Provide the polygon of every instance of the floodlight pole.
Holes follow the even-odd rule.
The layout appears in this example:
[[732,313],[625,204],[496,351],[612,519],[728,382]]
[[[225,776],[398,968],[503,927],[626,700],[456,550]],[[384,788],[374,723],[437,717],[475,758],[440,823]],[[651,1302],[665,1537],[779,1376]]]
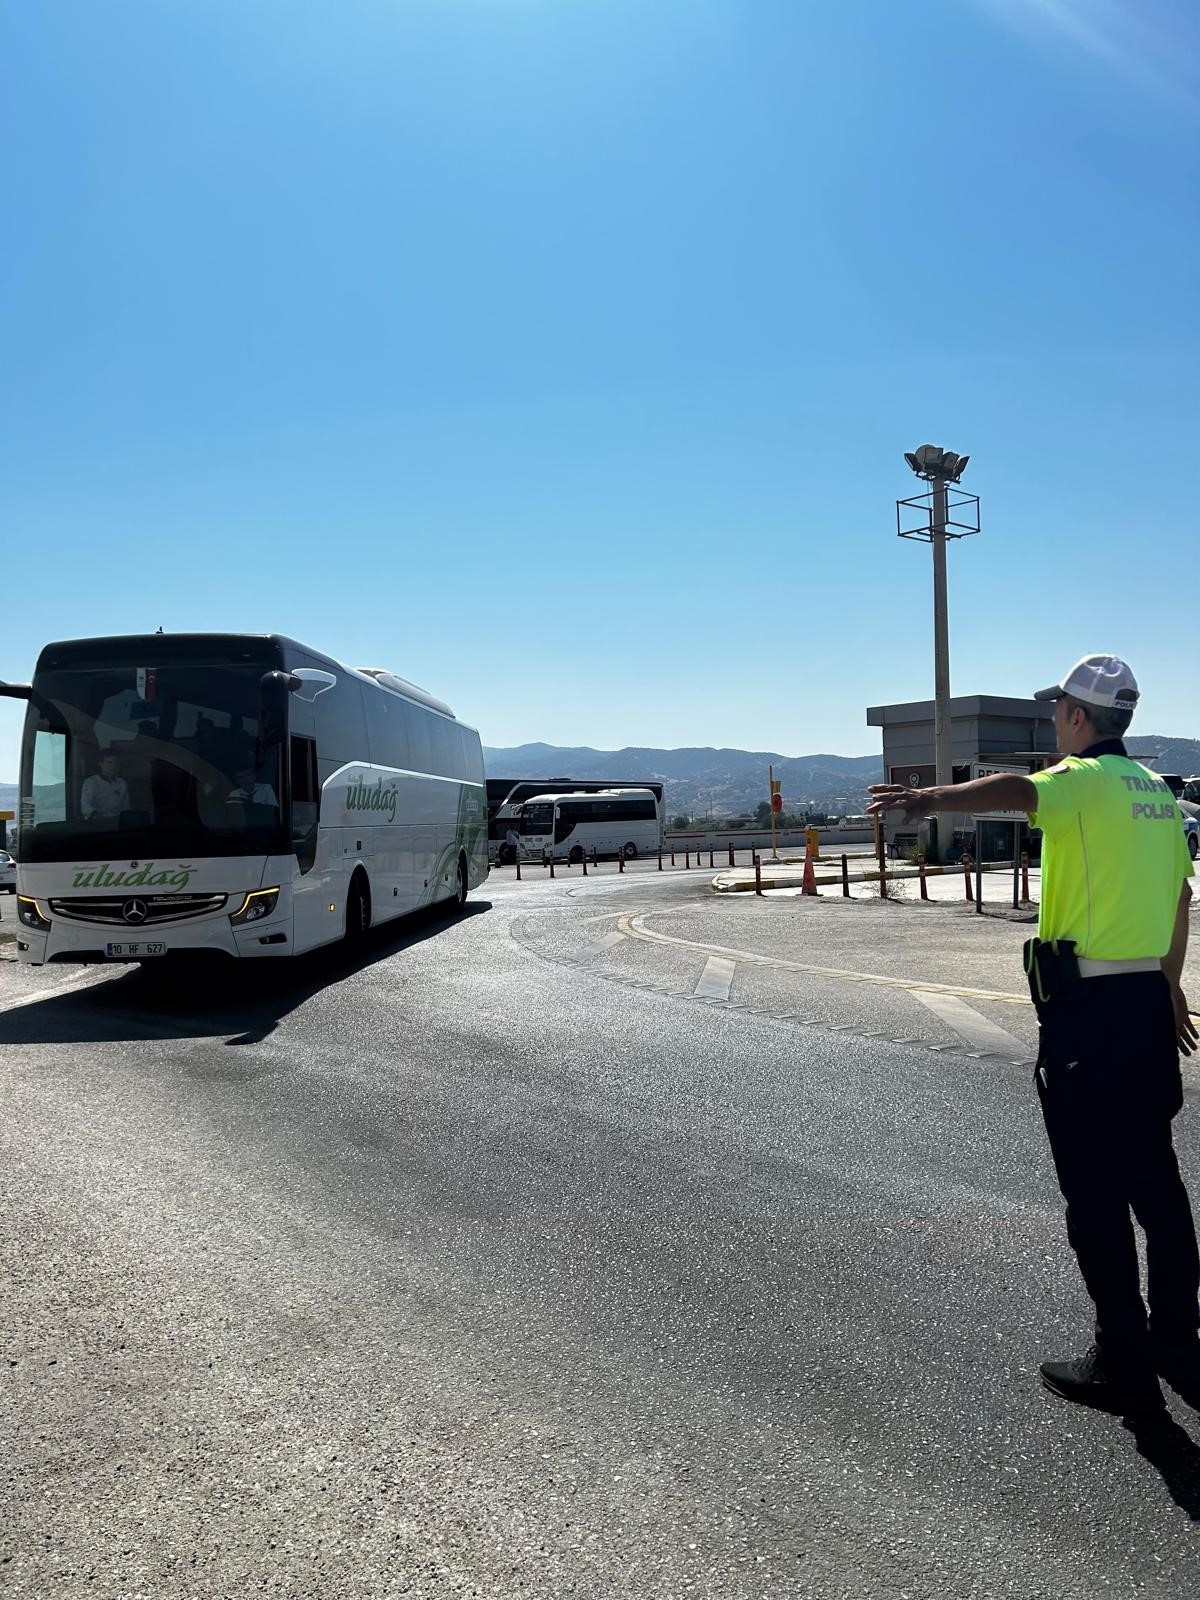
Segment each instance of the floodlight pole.
[[932,485],[933,509],[931,535],[934,583],[935,747],[935,784],[939,787],[949,786],[953,780],[950,696],[947,567],[946,549],[947,487],[945,480],[935,479]]
[[[947,572],[947,540],[979,532],[978,497],[961,492],[957,486],[970,457],[926,443],[904,457],[911,470],[931,487],[913,499],[897,501],[897,531],[899,536],[928,542],[932,545],[934,588],[934,755],[935,785],[943,789],[953,783],[953,751],[950,692]],[[938,837],[936,817],[927,817],[920,826],[926,860],[945,860],[945,845]],[[928,513],[928,520],[912,526],[911,512]],[[951,484],[957,496],[952,504],[949,497]],[[906,507],[911,525],[904,527]]]

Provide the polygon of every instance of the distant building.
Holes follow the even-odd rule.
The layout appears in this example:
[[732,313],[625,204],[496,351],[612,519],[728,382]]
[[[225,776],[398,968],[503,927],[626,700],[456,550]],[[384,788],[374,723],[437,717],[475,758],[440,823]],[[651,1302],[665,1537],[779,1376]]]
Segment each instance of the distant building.
[[[950,702],[953,780],[956,784],[993,771],[1033,772],[1051,763],[1057,754],[1052,702],[983,695],[952,698]],[[882,728],[885,781],[911,787],[929,787],[935,783],[935,737],[933,700],[867,708],[867,725]],[[1003,859],[1011,855],[1013,831],[1010,821],[983,821],[977,826],[969,813],[942,813],[938,820],[941,845],[959,855],[964,845],[981,860]],[[900,849],[918,844],[919,826],[904,823],[900,814],[888,815],[885,827],[888,843]]]

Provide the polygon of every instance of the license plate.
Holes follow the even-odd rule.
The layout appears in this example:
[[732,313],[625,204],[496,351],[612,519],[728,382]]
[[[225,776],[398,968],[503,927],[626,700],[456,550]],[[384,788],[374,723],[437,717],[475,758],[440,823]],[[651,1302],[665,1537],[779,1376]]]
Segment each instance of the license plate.
[[167,949],[166,942],[139,942],[135,943],[107,943],[106,954],[109,958],[120,959],[138,959],[146,957],[165,956]]

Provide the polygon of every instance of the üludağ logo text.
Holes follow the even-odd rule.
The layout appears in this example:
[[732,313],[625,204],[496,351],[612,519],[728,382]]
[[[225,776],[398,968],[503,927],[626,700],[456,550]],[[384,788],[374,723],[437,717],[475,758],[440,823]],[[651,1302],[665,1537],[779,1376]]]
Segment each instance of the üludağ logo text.
[[72,887],[108,888],[113,887],[169,887],[179,889],[186,888],[197,869],[190,865],[161,868],[153,860],[133,869],[113,871],[110,862],[92,867],[75,867]]
[[395,781],[385,788],[383,776],[372,786],[360,777],[347,786],[346,805],[347,811],[371,811],[386,812],[389,821],[394,821],[398,796],[398,788]]

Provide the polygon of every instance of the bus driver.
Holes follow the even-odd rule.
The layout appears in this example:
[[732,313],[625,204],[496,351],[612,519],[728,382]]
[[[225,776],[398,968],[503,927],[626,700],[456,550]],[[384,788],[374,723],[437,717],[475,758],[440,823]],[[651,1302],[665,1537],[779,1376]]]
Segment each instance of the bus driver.
[[99,754],[99,773],[91,775],[84,780],[81,790],[80,804],[84,819],[116,827],[119,822],[121,813],[129,809],[129,795],[125,779],[118,774],[118,757],[114,751],[106,749]]

